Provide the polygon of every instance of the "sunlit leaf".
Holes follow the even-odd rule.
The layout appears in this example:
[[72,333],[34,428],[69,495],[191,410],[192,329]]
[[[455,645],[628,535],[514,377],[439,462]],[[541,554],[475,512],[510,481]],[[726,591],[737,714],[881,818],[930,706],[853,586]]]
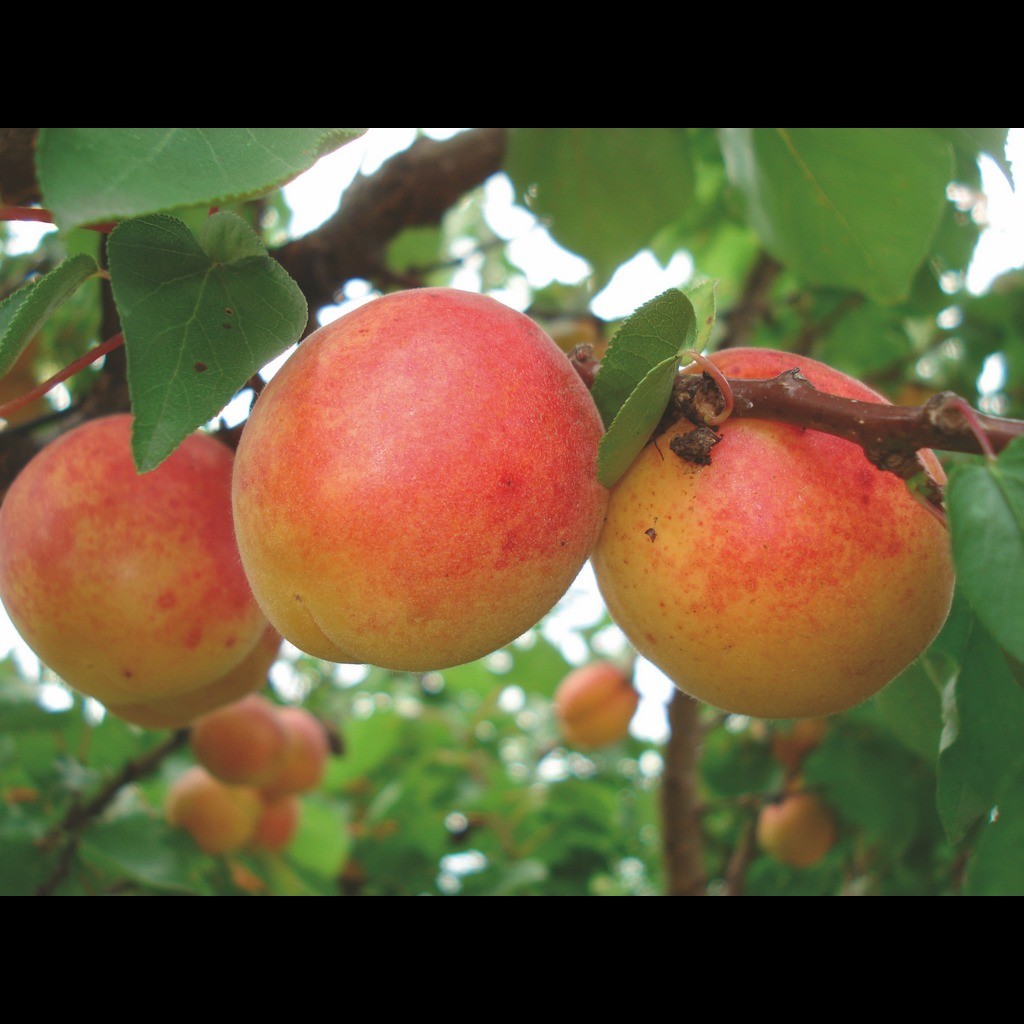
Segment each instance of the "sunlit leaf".
[[505,168],[519,192],[537,215],[547,222],[552,235],[560,244],[586,258],[603,278],[651,242],[658,230],[687,212],[694,188],[694,170],[686,129],[656,128],[524,128],[510,130]]
[[218,205],[260,195],[291,180],[325,154],[361,134],[364,129],[328,128],[41,128],[35,157],[45,202],[63,228],[114,221],[196,205]]
[[891,303],[904,298],[938,228],[946,200],[945,190],[954,170],[950,144],[928,129],[874,128],[723,128],[723,148],[730,177],[745,195],[750,221],[771,253],[811,283],[860,291],[878,302]]

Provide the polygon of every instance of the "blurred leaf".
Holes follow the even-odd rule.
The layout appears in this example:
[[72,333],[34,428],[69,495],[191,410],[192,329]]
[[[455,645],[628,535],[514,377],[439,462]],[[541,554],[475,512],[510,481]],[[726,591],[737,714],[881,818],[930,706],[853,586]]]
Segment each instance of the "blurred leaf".
[[815,353],[816,357],[837,369],[857,378],[863,378],[878,374],[906,360],[911,354],[912,350],[902,314],[896,311],[868,303],[843,315],[828,333]]
[[945,727],[939,764],[938,805],[944,828],[951,842],[959,843],[975,823],[993,808],[1005,779],[1017,772],[1024,761],[1024,746],[1020,743],[1024,730],[1024,694],[1014,681],[998,646],[978,624],[972,631],[960,675],[948,693],[945,705]]
[[325,154],[362,133],[363,129],[288,128],[41,128],[35,157],[45,202],[63,228],[123,220],[137,216],[197,205],[219,205],[260,195],[291,180]]
[[1019,661],[1024,661],[1024,631],[1021,611],[1024,607],[1024,438],[1017,438],[1007,447],[994,464],[988,462],[957,465],[950,475],[947,499],[953,547],[959,583],[986,629]]
[[996,814],[984,824],[968,865],[965,895],[976,896],[1024,896],[1024,857],[1020,854],[1024,847],[1024,767],[1019,767],[1016,772],[1007,775],[997,795]]
[[297,832],[288,850],[288,859],[304,869],[326,878],[337,878],[351,851],[351,840],[344,815],[337,805],[317,798],[314,794],[307,794],[302,801],[302,812]]
[[59,306],[63,303],[87,280],[99,271],[95,260],[85,255],[79,255],[66,260],[44,276],[30,282],[0,302],[0,377],[8,372],[34,336]]
[[[695,347],[698,330],[696,311],[688,295],[677,289],[671,289],[646,303],[624,321],[608,349],[591,392],[608,429],[599,446],[599,480],[610,488],[626,471],[646,444],[662,416],[670,398],[682,351]],[[703,331],[707,314],[707,293],[703,286],[699,293],[705,319],[700,326]]]
[[959,148],[976,157],[983,153],[992,158],[1003,174],[1010,185],[1014,186],[1012,167],[1006,157],[1005,150],[1009,128],[948,128],[936,130]]
[[875,696],[874,702],[887,724],[907,747],[929,762],[937,762],[942,731],[942,685],[945,681],[942,672],[942,658],[926,653],[912,663],[906,670]]
[[688,137],[684,129],[658,128],[522,128],[510,130],[505,168],[519,193],[537,215],[547,222],[555,240],[588,260],[605,281],[616,267],[650,244],[657,230],[686,213],[693,196],[694,172]]
[[345,755],[332,765],[331,776],[332,781],[342,785],[370,774],[394,754],[398,745],[403,725],[402,719],[392,712],[382,711],[363,719],[351,717],[344,722]]
[[723,149],[731,178],[745,195],[750,220],[770,252],[811,283],[857,290],[884,304],[906,298],[915,274],[927,255],[946,203],[945,190],[954,169],[949,145],[927,129],[809,128],[722,129]]
[[184,835],[176,835],[162,822],[148,815],[137,814],[108,822],[99,822],[85,833],[80,846],[82,858],[96,868],[120,878],[157,888],[185,892],[195,891],[197,887],[194,859],[190,852],[195,849],[190,839],[183,843]]
[[129,386],[134,416],[133,453],[140,472],[155,468],[192,432],[217,414],[256,371],[299,339],[306,324],[306,303],[299,289],[243,221],[229,213],[210,216],[200,243],[178,219],[163,214],[126,222],[112,232],[108,244],[112,288],[122,320],[127,350]]

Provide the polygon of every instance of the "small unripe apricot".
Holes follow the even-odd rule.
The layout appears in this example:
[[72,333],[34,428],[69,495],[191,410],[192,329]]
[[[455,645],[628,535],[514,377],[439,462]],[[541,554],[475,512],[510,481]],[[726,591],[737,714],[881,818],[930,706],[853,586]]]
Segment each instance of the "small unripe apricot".
[[280,709],[259,694],[251,694],[240,700],[198,718],[191,729],[191,745],[197,761],[216,777],[225,782],[260,787],[273,778],[281,770],[289,740],[289,734],[280,716]]
[[187,830],[202,851],[212,854],[224,854],[241,850],[251,841],[263,810],[263,805],[258,791],[253,788],[229,785],[215,778],[200,766],[193,766],[181,774],[169,788],[165,804],[165,816],[170,825]]
[[570,672],[562,681],[554,694],[554,707],[563,737],[569,745],[583,749],[592,749],[616,743],[627,735],[629,724],[638,705],[639,695],[633,686],[630,677],[616,665],[605,661],[597,661]]
[[837,837],[837,826],[833,815],[825,803],[813,793],[802,791],[788,794],[777,802],[765,804],[760,810],[756,827],[756,838],[763,851],[781,863],[798,868],[810,867],[822,859],[835,844]]

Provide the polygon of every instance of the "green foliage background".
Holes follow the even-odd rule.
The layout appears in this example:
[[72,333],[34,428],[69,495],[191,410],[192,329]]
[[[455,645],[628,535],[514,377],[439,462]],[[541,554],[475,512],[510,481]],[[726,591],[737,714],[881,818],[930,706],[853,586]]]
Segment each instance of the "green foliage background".
[[[520,200],[593,269],[578,283],[534,290],[484,216],[482,188],[466,194],[436,227],[412,226],[394,238],[372,284],[449,284],[472,252],[482,290],[518,289],[530,295],[530,312],[558,337],[620,338],[596,397],[608,425],[622,409],[601,472],[621,472],[658,418],[679,350],[737,342],[772,346],[823,359],[909,405],[945,388],[990,411],[1019,418],[1024,410],[1024,278],[1008,273],[985,295],[970,295],[963,282],[980,233],[979,155],[988,154],[1003,166],[1006,129],[509,129],[503,165]],[[660,797],[665,761],[662,743],[630,737],[611,749],[583,754],[560,743],[550,696],[573,660],[630,656],[600,613],[574,631],[575,646],[564,652],[540,626],[510,648],[480,662],[424,676],[348,671],[289,652],[274,672],[274,699],[305,704],[330,727],[336,747],[324,785],[304,798],[300,834],[285,854],[209,857],[164,823],[160,809],[168,784],[192,760],[184,737],[127,725],[10,658],[0,666],[0,892],[7,894],[660,894],[666,889]],[[960,584],[950,619],[931,649],[877,697],[831,721],[825,740],[800,768],[803,784],[822,793],[840,822],[840,841],[818,866],[798,872],[759,853],[750,836],[758,806],[782,791],[786,774],[771,754],[772,735],[789,727],[702,710],[697,786],[706,893],[894,895],[1023,894],[1024,669],[1024,442],[1017,441],[994,464],[978,456],[949,457],[948,503]],[[33,365],[39,379],[100,341],[100,298],[107,274],[125,335],[138,465],[152,469],[190,432],[214,417],[255,371],[301,336],[309,312],[301,291],[273,257],[288,212],[276,188],[360,129],[234,129],[45,129],[37,142],[38,179],[61,228],[30,255],[4,256],[0,266],[0,372],[6,372],[36,336]],[[622,263],[647,248],[664,264],[681,251],[693,256],[694,275],[622,325],[594,321],[588,304]],[[979,394],[978,375],[991,358],[1005,371],[998,394]],[[87,223],[119,220],[103,254]],[[69,381],[72,402],[89,392],[94,370]]]

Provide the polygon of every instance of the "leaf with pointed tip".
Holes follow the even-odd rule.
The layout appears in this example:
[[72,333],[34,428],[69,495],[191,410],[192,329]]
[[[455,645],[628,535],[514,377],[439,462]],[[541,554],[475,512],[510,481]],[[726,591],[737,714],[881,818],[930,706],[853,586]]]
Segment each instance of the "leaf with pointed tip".
[[201,242],[176,218],[159,214],[122,223],[110,236],[108,244],[111,284],[125,335],[129,389],[134,416],[133,455],[140,472],[153,469],[196,429],[217,414],[255,372],[298,340],[306,323],[307,305],[297,285],[267,252],[252,231],[239,217],[221,212],[208,219]]
[[904,300],[939,227],[946,203],[946,188],[954,171],[951,145],[931,130],[892,128],[723,128],[722,147],[729,175],[746,197],[749,219],[771,253],[812,284],[856,290],[883,304]]
[[[595,381],[592,394],[608,430],[602,439],[599,450],[599,480],[609,488],[619,479],[646,444],[668,404],[681,353],[695,346],[698,333],[697,315],[689,295],[678,289],[670,289],[642,306],[623,322],[607,352]],[[707,313],[707,294],[702,285],[698,293],[703,313]]]
[[36,153],[37,172],[46,204],[63,228],[115,221],[196,205],[217,205],[258,196],[293,179],[324,155],[361,134],[365,129],[333,128],[41,128]]
[[83,282],[98,273],[98,266],[90,256],[82,254],[65,260],[46,275],[27,284],[11,294],[0,303],[0,378],[8,372],[34,336],[57,308],[71,296]]

